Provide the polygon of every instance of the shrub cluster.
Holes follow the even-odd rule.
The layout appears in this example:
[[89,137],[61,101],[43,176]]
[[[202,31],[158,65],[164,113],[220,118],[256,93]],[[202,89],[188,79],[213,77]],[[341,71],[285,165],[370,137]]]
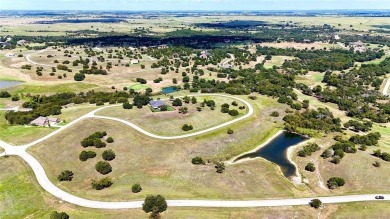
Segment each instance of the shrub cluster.
[[100,181],[93,180],[92,183],[92,187],[97,190],[102,190],[102,189],[110,187],[113,184],[110,178],[108,177],[106,177],[99,180]]
[[85,161],[91,158],[92,158],[96,157],[96,153],[93,151],[86,151],[84,150],[80,153],[79,158],[81,161]]
[[106,144],[100,139],[107,135],[107,133],[105,132],[95,132],[95,133],[89,136],[81,141],[81,144],[84,148],[87,147],[95,146],[97,148],[101,148],[106,146]]

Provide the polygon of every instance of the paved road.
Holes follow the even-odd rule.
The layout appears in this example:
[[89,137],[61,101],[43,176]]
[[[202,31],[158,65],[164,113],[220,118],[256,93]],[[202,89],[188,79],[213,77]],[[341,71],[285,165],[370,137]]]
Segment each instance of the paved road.
[[42,49],[44,50],[41,50],[35,53],[31,54],[30,54],[25,57],[28,62],[35,65],[39,65],[49,67],[53,67],[56,65],[50,65],[46,64],[38,63],[32,60],[31,60],[30,56],[33,55],[45,52],[47,49]]
[[[9,155],[19,156],[29,164],[33,171],[39,183],[45,190],[61,200],[83,207],[105,209],[117,209],[142,208],[142,201],[109,202],[89,200],[81,198],[61,190],[50,181],[41,163],[26,151],[27,148],[46,140],[78,122],[87,118],[101,118],[114,120],[124,123],[149,136],[160,139],[172,139],[189,137],[206,133],[230,124],[247,118],[253,114],[253,108],[248,102],[236,97],[226,95],[212,94],[207,94],[207,96],[226,96],[243,102],[248,107],[249,112],[244,116],[215,127],[186,135],[176,136],[158,136],[148,132],[129,122],[114,118],[97,116],[93,115],[98,111],[113,106],[108,106],[97,109],[83,116],[60,128],[48,135],[31,143],[21,146],[12,146],[0,140],[0,147],[6,150],[2,154],[1,152],[0,156]],[[178,207],[251,207],[274,206],[307,205],[312,198],[300,198],[296,199],[261,200],[238,201],[216,200],[167,200],[169,206]],[[337,203],[363,201],[374,201],[377,194],[370,194],[366,195],[337,196],[331,197],[323,197],[319,198],[324,203]],[[382,195],[388,200],[390,199],[390,195]]]
[[383,95],[387,96],[390,94],[388,92],[390,88],[390,78],[388,78],[386,83],[382,92],[383,94]]

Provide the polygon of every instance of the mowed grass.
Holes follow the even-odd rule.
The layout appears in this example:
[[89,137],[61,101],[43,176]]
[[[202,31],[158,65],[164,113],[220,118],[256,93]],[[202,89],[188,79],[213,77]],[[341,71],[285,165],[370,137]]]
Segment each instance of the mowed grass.
[[135,89],[133,90],[138,91],[147,90],[145,89],[149,88],[149,86],[144,84],[135,84],[130,86],[129,85],[129,89]]
[[[189,138],[177,140],[164,140],[152,139],[119,122],[101,119],[90,119],[80,122],[47,140],[29,149],[32,154],[42,163],[51,180],[61,188],[72,193],[83,197],[104,200],[124,200],[143,199],[146,194],[161,194],[169,198],[230,199],[242,199],[278,197],[291,197],[297,194],[306,195],[311,193],[303,188],[297,189],[281,174],[276,166],[267,161],[261,159],[234,165],[228,165],[223,175],[215,172],[214,164],[209,163],[205,165],[197,166],[191,164],[191,159],[196,156],[201,156],[207,161],[224,160],[250,149],[255,148],[259,143],[247,141],[251,138],[262,139],[279,125],[281,118],[275,119],[276,124],[270,120],[265,120],[277,104],[275,99],[263,104],[260,99],[255,101],[262,107],[260,112],[256,105],[256,111],[261,113],[236,125],[231,126],[235,131],[233,135],[226,134],[226,128],[194,138]],[[97,157],[85,162],[79,161],[78,156],[83,149],[79,141],[96,131],[107,131],[108,135],[113,137],[115,142],[107,145],[107,149],[113,149],[117,155],[116,159],[110,162],[113,168],[113,172],[107,175],[113,179],[114,184],[110,188],[100,191],[92,190],[90,180],[103,178],[93,167],[101,159],[101,154],[105,149],[87,148],[97,152]],[[71,182],[59,183],[55,177],[66,168],[75,172],[75,179]],[[135,183],[140,183],[143,189],[142,193],[136,194],[131,193],[131,186]]]
[[282,66],[285,61],[285,60],[289,60],[296,59],[295,57],[287,56],[272,56],[272,59],[271,60],[267,60],[264,65],[265,68],[272,68],[274,66]]
[[84,83],[80,82],[79,83],[75,82],[71,83],[63,83],[57,84],[49,83],[45,85],[39,84],[33,83],[35,84],[26,84],[20,85],[10,89],[10,92],[14,94],[14,93],[21,94],[19,93],[44,94],[50,93],[65,92],[79,92],[93,89],[98,87],[97,85]]
[[[183,101],[183,106],[188,107],[188,114],[179,114],[177,106],[174,111],[158,112],[152,112],[149,106],[144,107],[138,110],[135,106],[132,110],[126,110],[121,107],[123,106],[114,107],[105,109],[96,113],[98,115],[108,116],[123,119],[131,122],[152,133],[158,134],[166,136],[170,136],[194,132],[215,126],[240,117],[246,114],[248,109],[241,110],[236,106],[232,106],[231,103],[236,100],[231,98],[214,96],[199,96],[197,97],[198,104],[185,104]],[[226,113],[221,113],[221,104],[226,103],[230,105],[230,109],[237,109],[240,115],[233,117]],[[203,107],[201,112],[197,112],[197,108],[203,100],[214,100],[216,104],[215,110],[211,110],[208,106]],[[192,125],[194,129],[186,132],[181,129],[184,124]],[[163,101],[168,105],[172,105],[172,102],[168,100]],[[240,107],[245,105],[242,102],[236,101]]]
[[9,125],[4,116],[5,115],[5,111],[0,111],[0,139],[10,144],[16,145],[25,144],[44,136],[55,130],[55,128],[33,127],[29,126],[15,125],[13,126]]

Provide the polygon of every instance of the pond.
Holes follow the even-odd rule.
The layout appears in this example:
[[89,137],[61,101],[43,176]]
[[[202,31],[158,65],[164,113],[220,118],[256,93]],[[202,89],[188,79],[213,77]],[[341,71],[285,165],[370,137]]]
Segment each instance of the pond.
[[295,165],[290,162],[288,158],[287,152],[289,147],[293,146],[306,140],[305,138],[297,134],[287,132],[283,132],[272,140],[268,143],[259,149],[257,151],[245,154],[235,159],[234,162],[241,160],[245,158],[252,158],[261,157],[266,159],[274,163],[279,166],[283,174],[287,178],[291,177],[296,176],[296,169]]
[[169,94],[177,91],[177,87],[173,86],[169,86],[171,87],[166,87],[162,89],[162,92],[165,94]]
[[23,82],[15,81],[0,81],[0,89],[8,88],[16,86],[22,83]]

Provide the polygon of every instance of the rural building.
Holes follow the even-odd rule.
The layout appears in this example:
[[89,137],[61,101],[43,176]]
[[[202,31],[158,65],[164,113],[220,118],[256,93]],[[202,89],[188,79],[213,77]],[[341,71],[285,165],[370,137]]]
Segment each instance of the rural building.
[[163,44],[161,45],[160,45],[156,48],[161,49],[167,49],[168,47],[168,45]]
[[133,61],[132,59],[130,63],[133,64],[139,64],[139,60],[138,59],[134,59]]
[[18,41],[17,40],[17,45],[23,46],[29,43],[27,42],[29,41],[27,41],[23,39]]
[[361,41],[356,41],[358,42],[353,42],[348,45],[352,48],[353,48],[354,52],[360,52],[362,53],[367,51],[366,47],[365,47],[363,42]]
[[220,66],[225,69],[229,69],[233,67],[231,64],[226,63]]
[[152,108],[155,109],[160,109],[161,107],[166,105],[165,102],[164,102],[161,100],[151,100],[149,103]]
[[336,40],[340,40],[342,38],[338,35],[334,35],[333,38]]
[[29,123],[32,125],[45,127],[43,126],[54,126],[56,125],[61,121],[57,118],[53,118],[43,117],[41,116],[37,118],[31,122]]
[[205,59],[207,59],[209,55],[209,52],[206,50],[205,50],[201,52],[200,58]]

